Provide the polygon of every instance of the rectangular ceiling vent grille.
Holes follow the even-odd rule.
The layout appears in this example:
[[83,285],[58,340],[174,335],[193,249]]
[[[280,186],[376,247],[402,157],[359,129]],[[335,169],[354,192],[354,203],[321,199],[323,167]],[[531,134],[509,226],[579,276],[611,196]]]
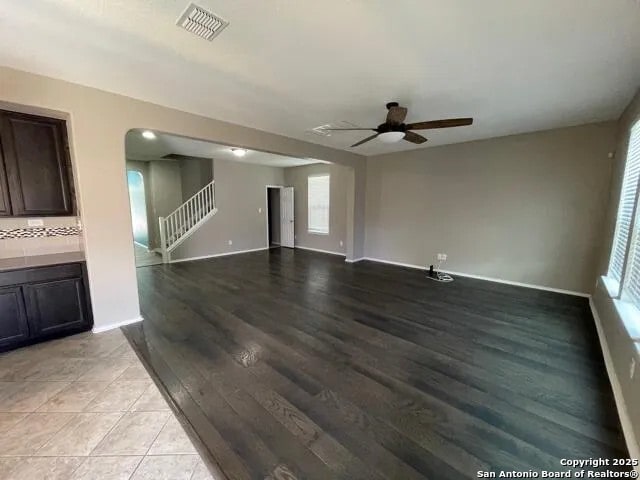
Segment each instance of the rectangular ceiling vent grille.
[[201,37],[211,42],[222,30],[228,26],[229,22],[197,5],[190,3],[184,12],[179,18],[176,24],[184,29]]

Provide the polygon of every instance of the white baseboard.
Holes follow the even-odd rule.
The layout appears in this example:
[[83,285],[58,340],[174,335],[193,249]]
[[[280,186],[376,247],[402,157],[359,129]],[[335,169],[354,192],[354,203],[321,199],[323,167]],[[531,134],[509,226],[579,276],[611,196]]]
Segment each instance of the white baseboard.
[[368,259],[365,257],[359,257],[361,258],[351,259],[345,259],[345,262],[348,263],[356,263]]
[[343,253],[319,249],[303,246],[299,245],[295,245],[295,248],[300,249],[311,251],[328,254],[342,256],[347,256]]
[[387,260],[370,257],[362,257],[360,260],[372,261],[373,262],[386,264],[403,267],[417,269],[426,270],[426,267],[417,265]]
[[202,256],[185,258],[183,259],[172,260],[168,263],[179,263],[183,262],[200,260],[219,257],[239,254],[260,251],[269,249],[269,247],[261,247],[259,248],[251,249],[235,251],[221,253]]
[[137,323],[143,321],[143,317],[140,316],[133,319],[127,320],[120,322],[115,323],[102,326],[94,326],[91,332],[95,334],[100,333],[132,324]]
[[454,275],[470,278],[483,280],[516,286],[559,293],[587,298],[591,298],[589,293],[561,289],[539,285],[518,282],[483,276],[451,271],[443,271],[443,272]]
[[[609,348],[605,336],[600,318],[592,298],[590,298],[589,303],[596,327],[607,372],[614,395],[616,405],[626,444],[629,451],[629,457],[637,459],[640,458],[640,446],[637,441],[622,392],[621,386],[617,376]],[[640,473],[640,466],[636,466],[635,470]]]
[[[458,276],[482,280],[534,289],[548,291],[582,297],[589,298],[590,294],[586,293],[549,287],[545,286],[512,281],[491,277],[446,270],[442,271],[454,276]],[[365,257],[364,260],[410,268],[425,270],[428,268],[427,267],[418,265],[391,261],[369,257]]]

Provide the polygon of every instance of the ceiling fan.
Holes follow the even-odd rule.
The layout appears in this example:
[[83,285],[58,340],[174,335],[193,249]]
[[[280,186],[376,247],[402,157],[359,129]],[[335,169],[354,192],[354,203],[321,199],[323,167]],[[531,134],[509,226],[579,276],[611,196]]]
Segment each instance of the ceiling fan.
[[382,141],[386,143],[393,143],[403,139],[416,144],[422,144],[428,140],[424,137],[414,132],[413,130],[436,129],[471,125],[473,122],[473,118],[463,118],[445,119],[404,124],[408,112],[407,108],[399,106],[398,102],[391,102],[386,105],[388,112],[386,121],[375,128],[326,128],[327,131],[374,131],[376,133],[350,146],[356,147],[365,143],[377,137]]

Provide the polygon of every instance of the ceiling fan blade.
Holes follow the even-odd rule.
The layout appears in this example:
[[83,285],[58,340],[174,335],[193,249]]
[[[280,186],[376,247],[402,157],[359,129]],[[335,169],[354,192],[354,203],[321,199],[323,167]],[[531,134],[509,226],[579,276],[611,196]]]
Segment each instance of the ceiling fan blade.
[[473,124],[473,118],[456,118],[454,119],[445,119],[430,121],[420,122],[408,124],[406,128],[410,130],[434,129],[465,126]]
[[406,132],[405,133],[404,140],[406,140],[412,143],[417,144],[421,144],[426,142],[427,140],[426,138],[414,132],[408,131]]
[[350,146],[352,147],[352,148],[363,144],[377,137],[378,135],[378,133],[375,134],[360,141]]
[[320,130],[333,131],[377,131],[377,129],[375,128],[323,128]]
[[389,108],[386,120],[386,123],[392,124],[396,124],[398,125],[403,123],[406,117],[407,113],[407,108],[398,106],[393,106]]

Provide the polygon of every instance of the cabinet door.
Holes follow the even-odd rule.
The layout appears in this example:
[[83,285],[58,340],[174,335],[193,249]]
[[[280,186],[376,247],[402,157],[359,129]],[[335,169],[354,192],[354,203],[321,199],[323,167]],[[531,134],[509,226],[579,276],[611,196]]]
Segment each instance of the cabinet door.
[[8,216],[12,215],[10,203],[8,186],[5,166],[4,161],[1,138],[0,139],[0,216]]
[[25,341],[29,338],[29,330],[26,318],[25,311],[24,301],[21,287],[5,287],[0,289],[0,349],[4,349],[13,345],[21,343]]
[[33,330],[32,335],[41,337],[76,331],[86,330],[91,320],[87,310],[86,295],[82,278],[68,278],[23,286],[27,304],[27,313],[30,325]]
[[63,120],[53,119],[10,112],[0,112],[0,133],[13,216],[31,216],[72,215],[74,211],[71,192],[70,165],[66,143],[66,128]]

